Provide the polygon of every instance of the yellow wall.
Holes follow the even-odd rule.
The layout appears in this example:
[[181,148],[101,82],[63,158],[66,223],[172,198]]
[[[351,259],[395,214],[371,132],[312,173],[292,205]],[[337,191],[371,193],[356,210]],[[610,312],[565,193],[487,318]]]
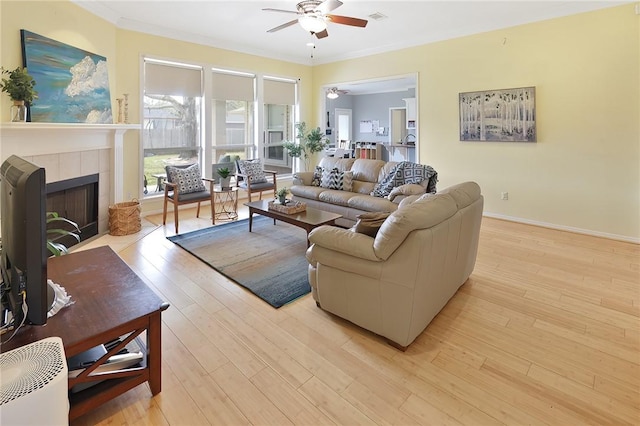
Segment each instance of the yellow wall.
[[[634,4],[501,30],[313,68],[316,92],[325,84],[413,72],[419,72],[420,162],[433,166],[439,173],[439,189],[468,179],[479,182],[485,196],[485,211],[500,216],[612,235],[640,238],[640,19],[634,12]],[[536,86],[537,143],[459,142],[458,125],[458,92],[526,86]],[[500,197],[502,191],[509,192],[509,201],[502,201]]]
[[[22,64],[20,30],[24,29],[96,54],[107,57],[112,106],[115,102],[115,78],[117,65],[116,56],[116,28],[107,22],[88,13],[81,8],[69,2],[57,1],[13,1],[1,0],[0,5],[0,28],[1,32],[0,49],[0,64],[6,69],[14,69]],[[8,110],[11,104],[10,99],[3,93],[0,97],[0,116],[3,121],[9,116]]]
[[[21,64],[19,29],[25,29],[108,57],[112,98],[130,92],[131,121],[139,121],[139,57],[143,54],[302,78],[302,119],[315,125],[320,115],[320,87],[326,84],[418,72],[419,78],[420,162],[431,165],[440,173],[439,189],[464,180],[475,180],[481,185],[486,201],[485,211],[499,216],[635,239],[640,237],[640,25],[632,4],[589,13],[551,20],[312,68],[118,29],[69,2],[23,2],[2,0],[0,4],[1,40],[0,63],[8,69]],[[536,85],[538,143],[462,143],[458,136],[458,93],[462,92]],[[139,187],[139,135],[128,132],[125,194],[135,194]],[[9,100],[2,95],[0,116],[6,118]],[[509,201],[499,200],[502,191],[509,191]]]
[[[119,29],[70,2],[64,1],[13,1],[1,0],[0,4],[1,40],[0,62],[4,67],[12,69],[22,64],[19,29],[26,29],[36,33],[106,57],[109,69],[110,89],[115,114],[116,97],[120,97],[125,93],[129,94],[129,115],[131,123],[140,123],[140,63],[142,54],[178,61],[185,61],[276,76],[300,78],[301,120],[308,120],[307,112],[311,110],[312,101],[311,90],[311,67],[250,55]],[[139,132],[128,131],[125,135],[124,198],[137,197],[141,188],[140,151]],[[10,99],[6,96],[2,96],[0,102],[0,117],[9,117]],[[155,211],[161,209],[161,200],[145,200],[143,211]]]

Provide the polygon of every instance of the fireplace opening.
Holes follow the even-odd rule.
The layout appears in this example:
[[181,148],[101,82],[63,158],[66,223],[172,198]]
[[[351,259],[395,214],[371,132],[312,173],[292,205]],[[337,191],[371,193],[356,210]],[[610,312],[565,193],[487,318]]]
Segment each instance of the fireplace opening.
[[[99,174],[93,174],[85,176],[50,183],[46,185],[47,196],[46,211],[55,213],[76,223],[81,231],[79,235],[82,242],[98,234],[98,210]],[[79,243],[75,238],[68,236],[60,236],[52,240],[69,247]],[[60,221],[48,224],[48,229],[62,229],[73,231],[72,226]]]

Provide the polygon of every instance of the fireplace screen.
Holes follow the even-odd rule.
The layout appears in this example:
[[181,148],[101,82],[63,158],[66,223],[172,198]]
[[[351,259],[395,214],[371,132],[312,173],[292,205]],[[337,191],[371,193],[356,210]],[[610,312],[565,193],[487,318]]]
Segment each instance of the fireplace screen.
[[[46,206],[47,212],[55,212],[60,216],[68,219],[76,223],[81,231],[80,236],[82,242],[98,233],[98,174],[85,176],[51,183],[47,184],[47,202]],[[69,236],[56,239],[53,241],[61,243],[68,247],[78,243],[74,238]],[[66,229],[64,223],[58,222],[52,225],[53,227]],[[72,230],[71,226],[68,230]]]

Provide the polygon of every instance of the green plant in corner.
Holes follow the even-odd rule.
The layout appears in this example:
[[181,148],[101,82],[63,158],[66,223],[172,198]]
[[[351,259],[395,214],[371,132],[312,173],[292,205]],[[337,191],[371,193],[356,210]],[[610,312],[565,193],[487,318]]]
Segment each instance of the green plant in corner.
[[2,74],[8,75],[8,78],[2,78],[0,85],[1,91],[8,94],[12,101],[22,101],[31,104],[34,100],[38,98],[38,93],[34,88],[36,83],[32,76],[28,73],[27,68],[19,67],[12,71],[2,68],[0,70]]
[[300,122],[295,125],[297,133],[296,138],[298,142],[287,141],[282,144],[287,150],[290,157],[297,158],[301,158],[305,164],[305,170],[309,171],[311,158],[314,154],[325,149],[328,144],[326,137],[319,127],[307,131],[306,122]]
[[58,228],[51,228],[47,227],[47,247],[53,256],[59,256],[68,253],[68,249],[64,244],[54,241],[55,237],[68,236],[74,237],[80,243],[80,236],[78,235],[81,231],[76,223],[70,220],[60,216],[55,212],[46,212],[46,220],[47,224],[59,222],[62,224],[66,224],[73,229],[70,231],[66,229]]

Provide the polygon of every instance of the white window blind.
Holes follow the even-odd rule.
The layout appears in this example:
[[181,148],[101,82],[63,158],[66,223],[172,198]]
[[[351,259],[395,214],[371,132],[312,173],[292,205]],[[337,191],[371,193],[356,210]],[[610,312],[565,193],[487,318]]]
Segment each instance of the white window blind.
[[264,104],[293,105],[296,103],[295,94],[296,83],[278,80],[273,80],[264,78]]
[[202,69],[186,68],[176,66],[164,65],[155,63],[145,62],[145,93],[156,95],[167,95],[191,97],[200,97],[202,93]]
[[254,76],[213,72],[213,90],[212,88],[213,99],[222,100],[235,100],[248,101],[252,102],[254,99]]

